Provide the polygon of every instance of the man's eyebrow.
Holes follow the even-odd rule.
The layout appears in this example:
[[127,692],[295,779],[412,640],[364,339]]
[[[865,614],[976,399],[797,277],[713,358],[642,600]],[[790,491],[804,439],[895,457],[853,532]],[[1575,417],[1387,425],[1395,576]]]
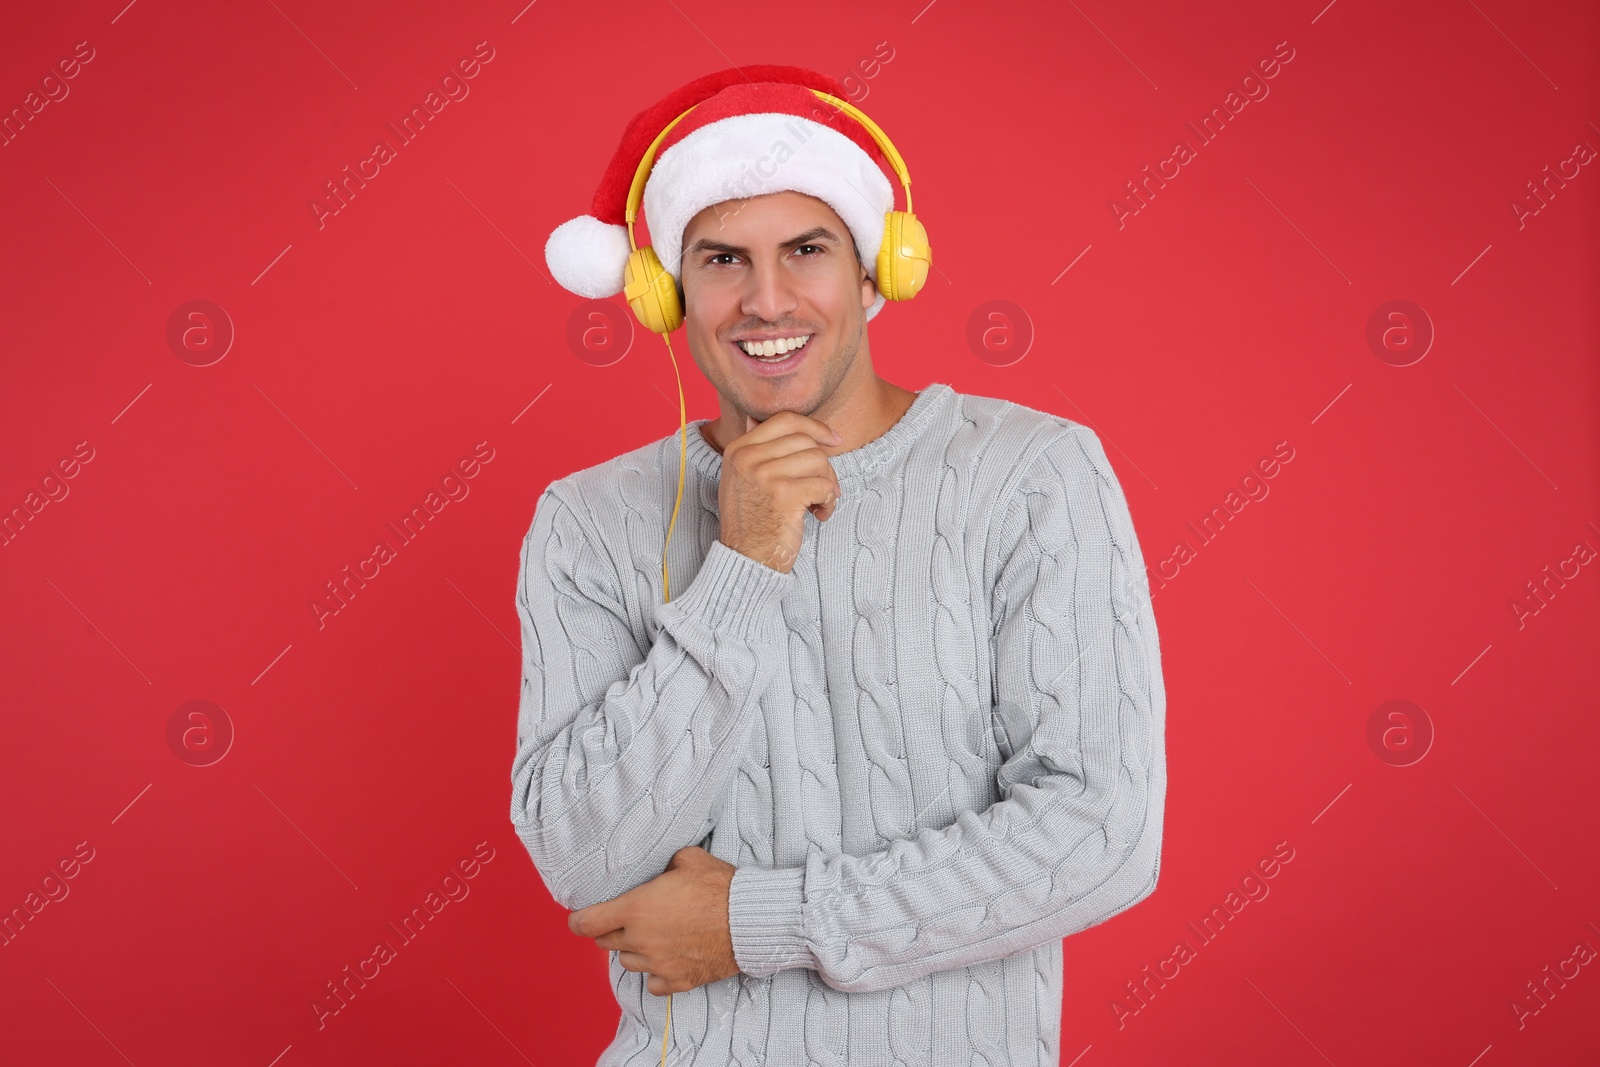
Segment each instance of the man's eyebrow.
[[[839,237],[826,227],[818,226],[778,244],[780,249],[787,249],[822,240],[826,240],[836,244],[842,243]],[[692,244],[683,255],[692,256],[704,251],[742,255],[749,255],[749,249],[711,240],[707,238],[701,238]]]

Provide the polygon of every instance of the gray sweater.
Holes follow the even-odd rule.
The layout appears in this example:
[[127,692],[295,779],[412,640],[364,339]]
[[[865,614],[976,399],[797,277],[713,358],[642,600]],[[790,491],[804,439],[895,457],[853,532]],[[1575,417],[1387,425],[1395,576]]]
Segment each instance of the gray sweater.
[[[731,936],[741,975],[673,995],[669,1062],[704,1066],[1059,1064],[1063,937],[1102,922],[1151,894],[1159,871],[1166,783],[1164,687],[1147,577],[1126,501],[1095,432],[1068,419],[935,383],[877,440],[831,458],[844,498],[826,524],[807,513],[800,556],[786,575],[717,541],[720,454],[689,424],[684,496],[668,558],[672,600],[664,604],[660,562],[678,483],[679,433],[550,483],[540,497],[522,548],[518,591],[523,663],[511,819],[554,900],[570,910],[613,898],[661,874],[674,851],[696,843],[737,867],[729,899]],[[599,1066],[659,1064],[667,1003],[611,952],[609,972],[622,1017]]]

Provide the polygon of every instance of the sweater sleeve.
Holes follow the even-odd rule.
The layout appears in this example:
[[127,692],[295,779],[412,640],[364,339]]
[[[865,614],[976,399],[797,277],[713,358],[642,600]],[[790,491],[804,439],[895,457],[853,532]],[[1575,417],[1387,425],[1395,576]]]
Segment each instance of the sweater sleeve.
[[763,978],[786,968],[812,968],[833,989],[856,992],[894,987],[934,973],[1011,955],[1103,922],[1153,893],[1159,870],[1166,784],[1164,741],[1165,694],[1147,575],[1124,496],[1094,432],[1064,420],[1066,429],[1041,450],[1009,502],[996,538],[1001,562],[991,604],[998,698],[990,713],[1009,742],[997,778],[1002,799],[983,811],[961,811],[952,824],[890,841],[885,849],[861,855],[810,854],[800,868],[738,868],[730,891],[730,928],[737,960],[744,973]]
[[516,603],[522,640],[522,675],[510,819],[554,899],[569,911],[610,899],[662,873],[675,850],[705,838],[759,713],[757,702],[776,672],[784,625],[779,603],[795,579],[715,541],[693,581],[656,609],[657,630],[652,644],[630,626],[615,568],[591,533],[584,504],[569,505],[558,481],[542,493],[522,548]]

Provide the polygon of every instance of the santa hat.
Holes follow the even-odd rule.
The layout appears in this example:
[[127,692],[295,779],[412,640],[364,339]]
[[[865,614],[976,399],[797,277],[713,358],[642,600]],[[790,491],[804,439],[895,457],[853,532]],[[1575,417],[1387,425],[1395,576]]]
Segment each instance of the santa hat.
[[[691,218],[713,204],[783,191],[797,191],[825,201],[849,228],[864,267],[875,282],[886,213],[893,209],[892,169],[864,125],[810,91],[816,89],[844,100],[845,90],[835,79],[808,69],[775,65],[755,65],[718,72],[689,82],[632,118],[594,196],[590,212],[557,226],[546,243],[545,258],[556,281],[574,294],[596,300],[622,292],[630,246],[625,218],[627,196],[640,161],[657,135],[686,109],[695,108],[661,141],[641,199],[650,240],[665,269],[681,284],[681,238]],[[886,303],[881,291],[865,315],[870,320]]]

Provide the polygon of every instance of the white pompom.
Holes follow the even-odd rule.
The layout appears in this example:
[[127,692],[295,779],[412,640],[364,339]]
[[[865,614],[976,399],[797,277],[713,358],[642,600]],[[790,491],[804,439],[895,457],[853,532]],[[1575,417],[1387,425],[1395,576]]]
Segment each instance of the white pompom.
[[596,299],[612,296],[623,290],[626,264],[631,250],[626,226],[605,223],[591,215],[581,215],[561,224],[552,232],[545,246],[546,262],[556,281],[566,289],[580,296]]

